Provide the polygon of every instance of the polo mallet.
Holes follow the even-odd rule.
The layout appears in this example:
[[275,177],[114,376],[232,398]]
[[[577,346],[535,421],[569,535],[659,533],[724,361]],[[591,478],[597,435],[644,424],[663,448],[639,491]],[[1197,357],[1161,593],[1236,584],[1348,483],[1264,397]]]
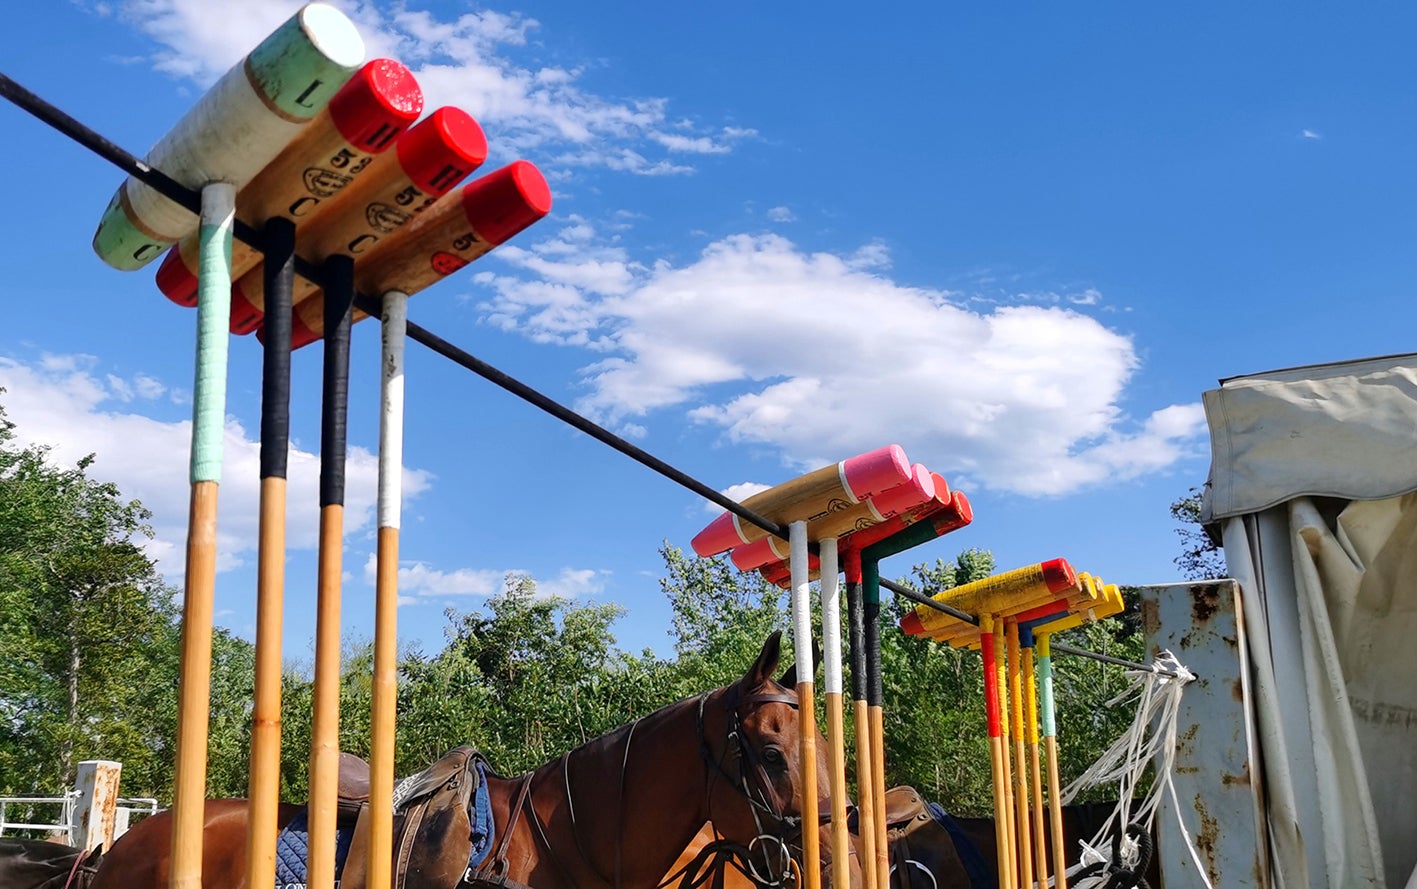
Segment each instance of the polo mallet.
[[[917,464],[907,482],[880,492],[855,504],[827,513],[808,523],[809,537],[814,540],[833,539],[874,526],[926,503],[936,496],[935,481],[927,470]],[[735,546],[730,552],[731,561],[741,570],[749,571],[784,559],[787,555],[779,538],[767,536],[753,542]]]
[[367,864],[367,889],[390,889],[391,877],[388,865],[393,859],[392,829],[397,696],[397,623],[399,531],[401,523],[401,479],[403,464],[404,376],[408,295],[392,290],[382,296],[382,366],[378,485],[378,521],[376,563],[376,610],[371,717],[370,796],[370,828]]
[[[264,345],[260,461],[261,469],[254,691],[248,796],[249,802],[246,861],[249,885],[275,885],[281,731],[282,630],[285,564],[290,383],[290,354],[288,334]],[[264,226],[266,290],[272,294],[273,323],[289,328],[291,286],[293,281],[294,227],[288,218],[274,218]]]
[[[258,226],[275,217],[292,221],[302,236],[301,224],[314,213],[321,202],[333,199],[368,169],[375,157],[387,150],[422,111],[422,91],[405,65],[390,59],[376,59],[365,64],[270,164],[237,193],[237,216]],[[195,237],[190,235],[168,251],[156,274],[157,287],[171,300],[187,307],[195,304],[197,247]],[[235,281],[262,263],[261,251],[237,241],[233,248],[232,276]]]
[[[491,251],[549,213],[552,198],[548,183],[533,163],[519,160],[473,181],[439,199],[416,220],[374,246],[353,270],[357,288],[364,293],[385,293],[395,289],[411,297]],[[324,335],[319,299],[297,303],[292,348],[297,348]],[[367,316],[355,309],[351,321],[356,322]]]
[[1018,624],[1014,618],[1005,622],[1009,701],[1013,742],[1013,793],[1016,821],[1015,828],[1020,884],[1026,887],[1033,885],[1032,833],[1029,812],[1030,793],[1027,778],[1026,739],[1024,729],[1022,679],[1022,665]]
[[869,889],[879,889],[876,823],[884,819],[884,809],[878,811],[872,778],[872,763],[874,759],[871,742],[866,653],[864,604],[862,590],[861,550],[851,547],[844,551],[852,682],[853,710],[856,745],[856,762],[858,818],[858,832],[862,842],[863,885]]
[[824,537],[819,540],[819,556],[822,565],[820,587],[822,621],[825,701],[829,750],[832,832],[832,870],[834,887],[849,887],[849,858],[851,850],[847,818],[846,756],[845,751],[840,606],[838,559],[838,540],[834,537]]
[[[217,81],[146,155],[145,162],[194,190],[219,181],[238,191],[281,152],[309,121],[318,114],[364,61],[364,44],[353,24],[338,10],[326,3],[310,3],[302,8]],[[93,238],[94,251],[103,261],[120,270],[137,270],[161,255],[163,249],[193,233],[199,225],[192,213],[131,176],[121,185],[108,204]]]
[[985,612],[979,615],[979,635],[983,667],[983,682],[994,800],[994,817],[996,841],[996,865],[1000,887],[1011,889],[1016,885],[1013,876],[1013,858],[1009,832],[1010,814],[1005,806],[1007,777],[1005,772],[1002,724],[995,649],[996,639],[994,618]]
[[889,867],[885,817],[885,783],[883,685],[880,656],[880,581],[879,564],[882,559],[934,539],[942,534],[961,526],[955,516],[943,516],[936,520],[917,521],[894,535],[866,546],[860,552],[862,587],[865,659],[870,738],[870,771],[872,792],[874,796],[876,877],[878,889],[889,889]]
[[334,887],[339,748],[339,713],[343,539],[349,367],[350,315],[354,294],[352,262],[348,257],[334,256],[324,262],[326,324],[331,334],[325,338],[322,378],[320,516],[317,580],[317,610],[308,817],[308,887]]
[[326,4],[310,4],[295,14],[220,79],[148,153],[145,162],[202,193],[200,218],[131,176],[121,184],[102,216],[92,244],[97,255],[114,268],[134,271],[156,258],[166,246],[198,230],[200,247],[191,470],[191,506],[186,554],[177,746],[174,777],[171,887],[197,889],[201,877],[216,554],[217,505],[223,447],[227,356],[226,321],[230,305],[230,263],[236,191],[284,148],[305,122],[318,112],[363,60],[363,42],[346,16]]
[[[392,149],[375,158],[358,179],[320,206],[301,225],[302,254],[313,262],[336,254],[353,257],[358,268],[375,244],[416,219],[433,200],[449,192],[483,161],[488,150],[484,133],[474,119],[461,109],[444,106],[402,134]],[[265,305],[260,275],[249,272],[233,285],[232,332],[244,334],[259,330]],[[319,328],[324,327],[318,301],[312,306],[304,305],[320,293],[316,284],[298,279],[292,301]],[[313,340],[298,314],[294,336],[296,345]]]
[[[771,520],[785,523],[791,520],[813,521],[844,505],[853,505],[880,492],[911,481],[912,468],[899,445],[889,445],[819,469],[746,498],[741,505]],[[697,554],[705,558],[766,537],[768,532],[743,520],[734,513],[725,512],[696,535],[690,543]]]
[[791,552],[790,563],[792,580],[791,607],[794,652],[796,661],[796,688],[798,700],[799,754],[802,789],[801,807],[803,854],[802,868],[805,873],[805,889],[820,889],[819,809],[816,792],[817,772],[815,733],[814,672],[807,558],[808,552],[807,525],[806,521],[794,521],[789,526]]
[[1042,775],[1039,751],[1039,719],[1035,664],[1035,640],[1031,628],[1023,622],[1018,623],[1023,662],[1024,708],[1028,738],[1028,761],[1029,765],[1032,811],[1032,831],[1034,839],[1034,867],[1039,885],[1046,885],[1048,878],[1048,865]]

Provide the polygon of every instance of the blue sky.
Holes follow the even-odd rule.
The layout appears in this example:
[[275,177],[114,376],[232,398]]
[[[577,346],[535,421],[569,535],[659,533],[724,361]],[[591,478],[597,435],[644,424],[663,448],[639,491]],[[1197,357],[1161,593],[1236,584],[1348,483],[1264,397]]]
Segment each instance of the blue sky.
[[[411,318],[717,488],[775,482],[893,441],[972,497],[975,524],[886,566],[888,575],[971,546],[992,549],[1002,569],[1061,555],[1112,583],[1176,581],[1177,540],[1167,504],[1205,478],[1209,448],[1198,400],[1217,378],[1280,367],[1410,351],[1417,225],[1415,10],[1390,5],[1028,5],[1005,9],[938,4],[592,4],[549,1],[496,6],[413,1],[340,5],[358,22],[371,54],[399,57],[419,75],[429,108],[459,104],[485,126],[493,167],[522,156],[545,171],[556,197],[552,216],[410,303]],[[620,645],[668,652],[668,611],[657,584],[661,540],[683,547],[715,513],[696,497],[421,348],[410,345],[400,639],[438,646],[445,607],[476,608],[507,571],[529,571],[546,590],[625,605]],[[160,296],[148,270],[121,274],[100,263],[88,245],[119,172],[17,110],[9,109],[3,147],[11,211],[0,215],[7,320],[0,328],[0,387],[22,438],[51,444],[65,463],[96,450],[95,472],[153,508],[161,568],[180,581],[195,315]],[[138,155],[164,134],[208,85],[298,6],[259,0],[220,20],[203,0],[75,1],[17,7],[8,18],[0,69]],[[220,623],[247,637],[253,630],[260,346],[233,340],[217,605]],[[354,331],[344,617],[348,638],[371,634],[378,331],[368,321]],[[296,353],[286,654],[306,660],[312,640],[320,351]]]

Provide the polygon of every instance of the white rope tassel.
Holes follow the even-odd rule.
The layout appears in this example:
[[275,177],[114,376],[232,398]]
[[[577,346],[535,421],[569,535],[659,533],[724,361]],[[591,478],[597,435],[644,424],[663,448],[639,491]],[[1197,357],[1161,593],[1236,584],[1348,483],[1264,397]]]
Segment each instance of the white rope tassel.
[[[1155,660],[1150,671],[1134,670],[1125,673],[1132,680],[1128,689],[1107,703],[1107,707],[1134,702],[1135,714],[1130,727],[1076,780],[1063,789],[1062,802],[1069,803],[1083,788],[1115,784],[1118,790],[1118,805],[1090,842],[1083,842],[1079,864],[1069,869],[1070,885],[1080,889],[1100,887],[1111,878],[1106,874],[1073,880],[1072,875],[1092,865],[1112,863],[1110,852],[1112,831],[1123,831],[1120,866],[1135,869],[1139,859],[1138,842],[1124,835],[1127,826],[1137,822],[1150,833],[1163,792],[1168,792],[1183,836],[1200,877],[1207,887],[1211,887],[1190,834],[1181,818],[1181,810],[1172,781],[1180,703],[1184,686],[1196,677],[1168,651],[1163,651]],[[1134,804],[1133,798],[1149,763],[1155,764],[1157,777],[1144,797]]]

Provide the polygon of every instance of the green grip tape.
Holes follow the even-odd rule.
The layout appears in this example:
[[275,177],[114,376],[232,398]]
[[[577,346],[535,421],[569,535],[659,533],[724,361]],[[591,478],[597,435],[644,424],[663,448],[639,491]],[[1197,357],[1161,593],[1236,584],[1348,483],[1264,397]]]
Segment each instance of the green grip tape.
[[191,482],[220,481],[223,448],[231,291],[231,268],[235,188],[227,183],[215,183],[204,187],[202,194],[202,218],[199,234],[200,253],[198,278],[197,339],[191,455]]
[[1036,666],[1039,680],[1039,685],[1041,720],[1041,728],[1043,737],[1055,737],[1056,731],[1054,720],[1054,707],[1051,662],[1051,656],[1040,656],[1037,660]]

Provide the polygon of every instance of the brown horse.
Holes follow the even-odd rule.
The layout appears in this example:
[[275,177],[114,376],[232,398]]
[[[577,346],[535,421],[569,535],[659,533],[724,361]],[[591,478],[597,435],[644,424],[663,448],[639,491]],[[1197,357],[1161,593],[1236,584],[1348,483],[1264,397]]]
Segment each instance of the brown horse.
[[89,885],[102,857],[101,849],[90,852],[52,840],[0,838],[0,886],[4,889],[82,889]]
[[[785,848],[800,829],[801,793],[796,691],[772,678],[780,657],[780,633],[773,633],[743,677],[732,684],[667,706],[586,744],[520,778],[485,777],[496,831],[494,849],[475,874],[468,871],[471,817],[466,809],[420,827],[406,874],[407,889],[449,889],[462,883],[555,889],[578,887],[654,889],[706,821],[714,826],[719,854],[745,854],[750,847],[769,880],[780,880],[788,866],[771,852]],[[105,857],[91,889],[158,889],[168,884],[171,814],[150,816],[122,837]],[[245,886],[246,800],[212,800],[207,803],[203,839],[203,886]],[[818,731],[818,787],[804,790],[826,799],[825,744]],[[282,827],[304,809],[285,804],[279,813]],[[342,886],[353,889],[363,883],[347,866]]]

